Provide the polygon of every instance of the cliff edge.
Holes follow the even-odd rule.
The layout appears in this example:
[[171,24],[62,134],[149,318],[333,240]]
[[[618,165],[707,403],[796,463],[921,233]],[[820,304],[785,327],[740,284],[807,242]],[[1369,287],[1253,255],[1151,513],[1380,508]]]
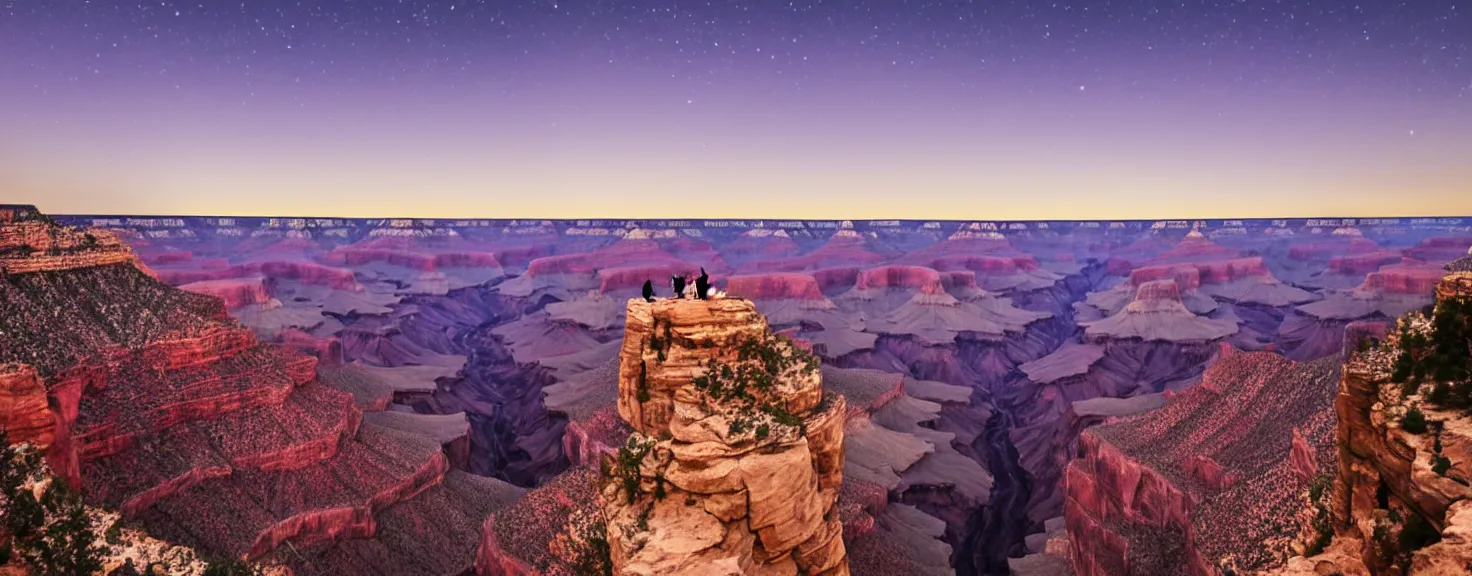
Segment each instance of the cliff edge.
[[752,302],[740,299],[635,301],[630,299],[620,364],[618,412],[635,430],[615,455],[606,456],[601,464],[599,494],[615,575],[740,574],[803,574],[833,576],[849,574],[837,501],[842,480],[845,401],[840,395],[823,393],[817,358],[785,337],[772,333]]

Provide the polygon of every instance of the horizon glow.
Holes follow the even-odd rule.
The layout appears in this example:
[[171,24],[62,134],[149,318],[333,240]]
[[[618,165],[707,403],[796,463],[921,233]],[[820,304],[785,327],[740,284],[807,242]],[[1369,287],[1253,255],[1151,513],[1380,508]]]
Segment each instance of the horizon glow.
[[1090,2],[828,2],[758,3],[722,2],[246,2],[238,4],[10,2],[0,10],[0,203],[29,203],[51,213],[436,218],[1123,219],[1462,216],[1472,212],[1472,6],[1434,0],[1399,7],[1324,1],[1274,5],[1252,2],[1137,2],[1119,5]]

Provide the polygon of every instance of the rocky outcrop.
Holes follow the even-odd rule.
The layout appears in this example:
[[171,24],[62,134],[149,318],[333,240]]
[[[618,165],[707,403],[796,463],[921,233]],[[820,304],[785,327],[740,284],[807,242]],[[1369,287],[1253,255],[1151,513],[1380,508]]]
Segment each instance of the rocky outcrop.
[[1435,294],[1438,301],[1459,297],[1472,297],[1472,271],[1454,271],[1438,283],[1435,289]]
[[[1354,347],[1344,367],[1335,402],[1338,464],[1328,495],[1302,516],[1315,517],[1313,524],[1305,523],[1311,545],[1298,548],[1305,556],[1294,557],[1278,575],[1301,574],[1304,566],[1348,574],[1465,574],[1472,569],[1472,549],[1467,540],[1472,530],[1472,468],[1472,425],[1463,410],[1445,410],[1425,400],[1421,393],[1391,381],[1400,332],[1392,330],[1384,346]],[[1448,299],[1472,295],[1466,275],[1452,274],[1435,287],[1439,307]],[[1400,319],[1401,326],[1413,332],[1428,330],[1430,324],[1418,315]],[[1418,390],[1425,391],[1433,385],[1421,383]]]
[[1335,521],[1335,538],[1343,536],[1361,540],[1360,559],[1372,574],[1390,573],[1397,554],[1412,552],[1392,543],[1386,546],[1384,533],[1402,533],[1405,523],[1386,520],[1389,515],[1422,520],[1439,532],[1448,528],[1452,505],[1472,497],[1472,489],[1467,486],[1472,474],[1467,467],[1472,461],[1472,438],[1464,417],[1421,406],[1427,420],[1441,423],[1440,444],[1451,465],[1444,475],[1431,470],[1437,439],[1430,434],[1414,434],[1401,427],[1397,413],[1405,412],[1396,386],[1389,384],[1385,367],[1371,354],[1362,359],[1347,364],[1335,406],[1339,419],[1339,465],[1334,487],[1332,516]]
[[1336,364],[1332,359],[1302,365],[1268,353],[1233,353],[1210,367],[1200,385],[1176,395],[1160,410],[1092,428],[1081,435],[1078,457],[1068,466],[1065,477],[1065,516],[1071,538],[1073,572],[1099,576],[1130,573],[1216,575],[1218,565],[1231,564],[1238,570],[1259,570],[1275,563],[1297,528],[1284,520],[1285,511],[1294,509],[1314,470],[1331,463],[1332,427],[1331,398],[1336,384]]
[[267,291],[262,277],[241,278],[203,281],[185,284],[178,287],[182,290],[217,297],[224,301],[227,310],[232,310],[248,305],[268,304],[273,299]]
[[816,358],[769,332],[766,322],[750,301],[736,299],[635,301],[629,300],[619,379],[618,414],[635,429],[620,451],[603,462],[599,492],[615,574],[802,573],[832,575],[848,574],[837,498],[842,481],[845,402],[841,396],[824,395]]
[[34,367],[24,364],[9,364],[0,367],[0,429],[6,432],[10,443],[29,443],[43,450],[50,447],[57,435],[57,418],[48,405],[47,388]]
[[99,229],[80,230],[60,227],[30,206],[0,208],[0,271],[17,274],[92,268],[129,262],[147,274],[148,269],[129,246],[123,243],[114,233]]

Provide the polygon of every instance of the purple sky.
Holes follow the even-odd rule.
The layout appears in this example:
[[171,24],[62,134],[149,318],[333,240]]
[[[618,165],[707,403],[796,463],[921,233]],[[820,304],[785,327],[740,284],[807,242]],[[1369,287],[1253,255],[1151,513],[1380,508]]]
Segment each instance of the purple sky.
[[29,202],[51,212],[381,216],[590,217],[1115,218],[1472,214],[1472,0],[1365,1],[749,2],[202,1],[0,0],[0,202]]

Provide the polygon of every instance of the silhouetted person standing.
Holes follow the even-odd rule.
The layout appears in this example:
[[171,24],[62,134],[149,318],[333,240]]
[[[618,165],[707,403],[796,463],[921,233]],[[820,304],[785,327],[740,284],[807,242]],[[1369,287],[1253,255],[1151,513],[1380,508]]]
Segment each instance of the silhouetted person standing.
[[696,298],[704,300],[708,298],[709,280],[707,273],[702,267],[700,276],[696,278]]
[[652,283],[653,282],[647,279],[642,288],[642,297],[648,302],[654,302],[654,289]]
[[672,275],[671,280],[672,287],[675,294],[676,299],[682,298],[686,283],[685,277],[678,275]]

